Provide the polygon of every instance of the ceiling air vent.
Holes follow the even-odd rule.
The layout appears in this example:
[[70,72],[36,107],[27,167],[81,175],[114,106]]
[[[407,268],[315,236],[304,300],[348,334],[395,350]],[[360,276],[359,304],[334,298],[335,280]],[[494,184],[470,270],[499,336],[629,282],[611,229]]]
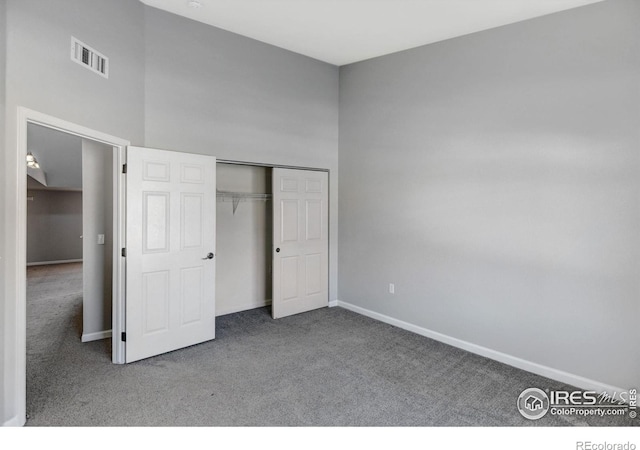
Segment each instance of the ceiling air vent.
[[108,68],[109,70],[108,58],[98,52],[75,38],[71,37],[71,59],[75,62],[108,79]]

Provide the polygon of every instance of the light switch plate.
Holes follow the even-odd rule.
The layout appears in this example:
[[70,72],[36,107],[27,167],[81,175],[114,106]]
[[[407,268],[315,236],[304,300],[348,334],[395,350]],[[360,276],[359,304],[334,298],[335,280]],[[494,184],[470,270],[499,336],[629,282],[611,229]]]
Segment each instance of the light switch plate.
[[98,244],[100,245],[104,245],[105,243],[105,235],[103,234],[99,234],[98,237]]

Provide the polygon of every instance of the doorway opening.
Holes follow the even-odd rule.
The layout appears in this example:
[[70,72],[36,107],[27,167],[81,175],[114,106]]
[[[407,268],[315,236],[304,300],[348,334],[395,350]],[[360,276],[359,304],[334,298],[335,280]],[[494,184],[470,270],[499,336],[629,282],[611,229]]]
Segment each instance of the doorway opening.
[[[46,401],[48,389],[56,388],[46,381],[62,370],[69,359],[86,357],[89,351],[92,357],[111,358],[113,262],[113,180],[115,147],[35,123],[28,123],[27,128],[27,159],[26,282],[26,375],[28,412],[35,413]],[[90,346],[81,343],[100,341]]]
[[251,309],[270,306],[272,302],[272,167],[220,163],[216,163],[217,194],[216,231],[217,238],[216,295],[216,317]]

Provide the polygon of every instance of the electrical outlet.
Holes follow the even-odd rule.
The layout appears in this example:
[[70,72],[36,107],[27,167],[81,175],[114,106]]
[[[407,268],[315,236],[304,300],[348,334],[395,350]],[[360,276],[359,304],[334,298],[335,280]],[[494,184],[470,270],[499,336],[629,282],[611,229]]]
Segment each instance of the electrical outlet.
[[98,237],[98,245],[104,245],[105,243],[105,235],[103,234],[99,234]]
[[391,283],[389,285],[389,293],[391,294],[395,294],[395,284]]

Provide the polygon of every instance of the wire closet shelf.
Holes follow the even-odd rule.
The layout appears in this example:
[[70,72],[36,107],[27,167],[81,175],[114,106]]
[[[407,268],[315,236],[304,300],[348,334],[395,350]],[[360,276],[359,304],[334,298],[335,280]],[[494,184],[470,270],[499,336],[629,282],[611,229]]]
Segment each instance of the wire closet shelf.
[[267,201],[272,198],[272,194],[260,193],[255,193],[237,192],[231,191],[217,190],[217,200],[224,202],[232,202],[233,206],[233,214],[235,214],[237,209],[240,202],[255,201]]

